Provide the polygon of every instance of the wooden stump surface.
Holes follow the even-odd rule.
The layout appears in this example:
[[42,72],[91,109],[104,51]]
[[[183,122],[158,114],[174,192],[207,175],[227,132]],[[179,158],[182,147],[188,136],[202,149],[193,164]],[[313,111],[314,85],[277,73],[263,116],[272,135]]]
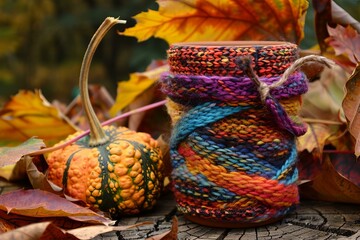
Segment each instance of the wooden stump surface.
[[117,220],[117,225],[126,225],[148,221],[152,221],[153,224],[141,226],[135,229],[118,232],[113,232],[101,235],[95,238],[97,240],[131,240],[146,239],[163,233],[171,229],[173,216],[177,216],[178,222],[178,239],[183,240],[223,240],[282,239],[287,239],[291,240],[304,239],[308,240],[343,239],[360,239],[360,205],[303,200],[295,212],[289,215],[279,222],[261,227],[244,229],[233,229],[213,228],[199,225],[186,220],[181,214],[176,211],[174,199],[170,193],[162,197],[153,211],[134,217],[128,217]]

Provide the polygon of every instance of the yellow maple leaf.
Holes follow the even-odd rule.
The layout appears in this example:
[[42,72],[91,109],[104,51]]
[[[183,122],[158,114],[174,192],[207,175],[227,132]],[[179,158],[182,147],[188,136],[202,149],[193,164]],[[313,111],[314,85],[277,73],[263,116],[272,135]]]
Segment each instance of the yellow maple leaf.
[[153,36],[165,39],[168,43],[195,41],[247,40],[284,40],[297,43],[303,38],[304,17],[309,3],[305,0],[265,0],[261,1],[247,0],[181,0],[177,1],[169,0],[158,0],[159,7],[158,11],[151,10],[139,14],[134,17],[138,23],[135,26],[124,31],[124,35],[137,37],[138,41],[143,41]]
[[44,140],[47,145],[50,145],[63,139],[76,131],[76,127],[72,125],[70,121],[64,116],[61,113],[58,109],[54,107],[45,99],[40,90],[35,90],[35,92],[22,90],[3,106],[5,107],[0,112],[0,142],[7,145],[22,142],[34,136]]
[[164,65],[151,70],[140,73],[134,73],[130,74],[130,79],[127,81],[120,81],[118,84],[118,88],[117,97],[115,103],[112,107],[109,112],[111,116],[115,116],[116,114],[135,100],[140,94],[144,92],[157,81],[162,73],[168,70],[168,65]]

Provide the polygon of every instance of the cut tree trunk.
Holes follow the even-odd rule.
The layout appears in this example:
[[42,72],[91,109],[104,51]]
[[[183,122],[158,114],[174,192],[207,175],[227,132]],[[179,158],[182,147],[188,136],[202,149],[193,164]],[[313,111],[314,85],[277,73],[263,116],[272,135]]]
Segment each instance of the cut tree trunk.
[[178,239],[183,240],[226,240],[281,239],[289,239],[293,240],[302,239],[310,240],[333,239],[360,239],[360,205],[335,203],[303,200],[296,211],[286,217],[282,220],[276,223],[256,228],[238,229],[233,229],[213,228],[199,225],[186,220],[181,214],[176,211],[174,199],[170,193],[162,197],[154,210],[136,217],[128,217],[121,219],[116,223],[119,225],[127,225],[147,221],[153,221],[154,225],[145,225],[132,230],[118,232],[114,232],[98,236],[95,240],[108,240],[127,239],[131,240],[144,239],[161,234],[171,229],[173,216],[177,216],[178,222]]

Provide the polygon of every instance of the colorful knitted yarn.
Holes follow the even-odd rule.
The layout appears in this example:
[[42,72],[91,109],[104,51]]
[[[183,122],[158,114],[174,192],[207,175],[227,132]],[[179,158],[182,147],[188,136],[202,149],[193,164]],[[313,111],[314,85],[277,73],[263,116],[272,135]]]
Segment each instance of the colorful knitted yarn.
[[305,133],[305,127],[297,117],[301,102],[301,95],[307,91],[306,79],[303,73],[295,71],[281,86],[271,89],[264,97],[259,93],[258,86],[246,75],[247,71],[239,63],[236,58],[245,55],[252,57],[253,68],[262,83],[271,84],[279,80],[281,74],[297,59],[298,52],[294,44],[279,42],[257,42],[254,46],[250,43],[232,42],[228,45],[200,44],[173,44],[168,51],[169,56],[170,72],[162,76],[163,91],[168,95],[167,107],[174,125],[171,141],[171,155],[173,167],[172,179],[178,209],[187,215],[227,223],[259,223],[281,217],[290,211],[299,201],[298,190],[295,182],[298,175],[295,165],[297,158],[295,136]]

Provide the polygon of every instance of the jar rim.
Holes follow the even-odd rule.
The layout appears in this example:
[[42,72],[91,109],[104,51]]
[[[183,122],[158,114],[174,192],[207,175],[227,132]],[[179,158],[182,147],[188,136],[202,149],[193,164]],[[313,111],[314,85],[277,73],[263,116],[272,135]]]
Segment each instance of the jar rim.
[[177,46],[200,47],[247,47],[260,46],[264,47],[269,46],[278,46],[291,45],[295,45],[294,43],[283,41],[200,41],[196,42],[182,42],[170,44],[173,46]]

